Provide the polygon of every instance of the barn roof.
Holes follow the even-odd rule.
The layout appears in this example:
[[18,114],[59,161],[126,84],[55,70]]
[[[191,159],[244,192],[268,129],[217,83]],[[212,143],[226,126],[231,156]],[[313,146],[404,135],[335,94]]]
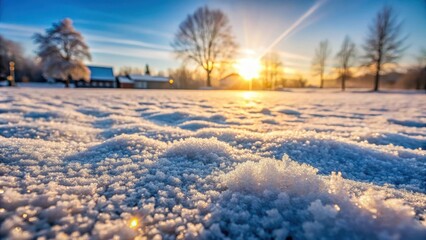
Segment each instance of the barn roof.
[[135,81],[139,81],[156,82],[168,82],[170,78],[158,76],[145,75],[139,74],[130,74],[129,77],[131,80]]
[[92,80],[109,81],[115,81],[115,78],[113,72],[113,68],[111,67],[90,66],[89,66],[88,67],[91,73],[90,79]]
[[119,76],[118,79],[119,82],[122,83],[133,83],[135,82],[126,76]]

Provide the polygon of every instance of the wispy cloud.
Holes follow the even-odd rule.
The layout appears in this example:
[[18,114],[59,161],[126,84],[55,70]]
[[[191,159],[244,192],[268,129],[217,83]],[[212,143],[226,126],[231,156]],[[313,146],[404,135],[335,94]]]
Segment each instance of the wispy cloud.
[[26,39],[24,40],[29,39],[33,36],[33,33],[26,32],[12,31],[14,30],[1,29],[0,27],[0,35],[2,35],[8,38],[11,38]]
[[39,32],[43,31],[43,28],[33,26],[23,25],[14,24],[0,23],[0,30],[7,30],[11,32],[18,32],[22,34],[28,34],[29,36],[37,32]]
[[91,52],[94,53],[104,54],[108,54],[127,57],[133,57],[143,59],[152,59],[169,60],[173,57],[171,52],[169,51],[158,50],[146,49],[142,49],[127,47],[120,47],[115,46],[111,47],[97,47],[91,48]]
[[[88,34],[83,34],[86,40],[92,43],[91,52],[96,53],[112,54],[114,55],[134,57],[149,59],[171,59],[172,54],[171,53],[173,49],[169,46],[146,42],[138,40],[121,38],[108,37],[100,35]],[[40,27],[14,24],[0,23],[0,33],[4,33],[9,36],[26,37],[31,37],[35,33],[44,31],[44,29]],[[99,43],[107,43],[103,46],[98,48]]]
[[[274,50],[273,52],[278,54],[282,57],[286,59],[289,59],[301,61],[310,61],[310,59],[309,57],[298,54],[292,53],[286,51],[282,51]],[[265,50],[256,50],[245,48],[241,48],[243,49],[239,49],[238,53],[241,55],[250,56],[258,56],[256,55],[260,52],[262,52]]]
[[298,63],[291,61],[284,61],[284,66],[289,67],[290,67],[300,70],[305,70],[310,68],[310,63]]
[[87,34],[85,38],[90,41],[108,43],[124,45],[131,46],[141,47],[143,48],[156,49],[168,51],[172,51],[172,47],[165,45],[155,44],[142,41],[129,39],[119,38],[106,37],[102,36],[94,35]]
[[298,54],[288,52],[284,51],[276,51],[279,55],[287,59],[299,60],[304,61],[310,61],[311,59],[309,57]]
[[138,26],[136,28],[134,24],[114,23],[107,23],[98,21],[88,20],[80,20],[82,19],[74,21],[77,23],[88,25],[96,26],[100,26],[108,28],[112,28],[118,31],[119,32],[128,32],[130,31],[134,33],[139,33],[144,35],[148,35],[157,36],[169,39],[173,38],[173,34],[158,30],[151,29]]

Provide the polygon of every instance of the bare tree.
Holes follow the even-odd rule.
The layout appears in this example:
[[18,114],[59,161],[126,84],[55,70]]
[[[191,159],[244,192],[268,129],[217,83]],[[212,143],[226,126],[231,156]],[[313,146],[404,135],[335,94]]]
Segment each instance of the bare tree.
[[196,10],[192,15],[188,15],[186,19],[180,24],[178,32],[175,34],[175,38],[172,45],[178,57],[186,61],[187,60],[193,61],[204,69],[207,75],[207,86],[211,87],[211,74],[218,62],[226,61],[232,58],[235,52],[236,46],[233,35],[231,33],[231,29],[228,18],[221,10],[212,10],[205,6]]
[[400,37],[402,23],[398,21],[397,16],[392,8],[386,5],[383,9],[378,12],[372,24],[369,28],[369,34],[363,47],[365,52],[364,59],[365,57],[365,65],[374,68],[375,72],[374,91],[378,91],[381,73],[385,64],[396,64],[398,59],[401,57],[404,50],[403,43],[406,37]]
[[38,33],[34,35],[34,40],[38,47],[37,53],[40,58],[42,63],[44,76],[63,80],[68,88],[70,79],[77,80],[89,80],[90,75],[90,71],[82,61],[86,59],[90,60],[91,58],[88,47],[84,41],[83,36],[73,27],[71,19],[67,18],[58,23],[54,23],[52,28],[46,30],[45,35]]
[[340,50],[337,54],[336,56],[338,64],[339,73],[341,80],[341,87],[343,92],[345,89],[345,83],[347,78],[351,75],[350,68],[353,64],[355,60],[356,56],[356,46],[351,40],[348,36],[346,36],[343,42]]
[[274,52],[273,52],[266,54],[261,60],[263,68],[261,72],[261,77],[263,81],[263,88],[270,89],[274,90],[278,82],[282,81],[284,74],[283,64],[278,54]]
[[328,40],[323,40],[325,41],[321,41],[318,47],[315,51],[315,53],[312,64],[313,73],[318,76],[320,77],[320,88],[324,88],[324,75],[328,58],[331,54],[331,49],[330,49]]

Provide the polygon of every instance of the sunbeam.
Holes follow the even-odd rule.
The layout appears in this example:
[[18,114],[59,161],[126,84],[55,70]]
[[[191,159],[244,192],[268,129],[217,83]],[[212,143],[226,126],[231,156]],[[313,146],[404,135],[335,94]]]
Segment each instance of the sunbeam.
[[323,0],[317,2],[305,12],[302,16],[287,29],[272,42],[261,54],[258,58],[260,59],[261,58],[272,49],[280,42],[292,32],[299,27],[301,23],[303,23],[306,19],[317,11],[327,0]]

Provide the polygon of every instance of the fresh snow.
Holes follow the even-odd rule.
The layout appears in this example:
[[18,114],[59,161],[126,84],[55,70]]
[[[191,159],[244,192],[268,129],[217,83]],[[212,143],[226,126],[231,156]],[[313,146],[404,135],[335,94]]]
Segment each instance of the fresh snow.
[[106,239],[223,239],[426,239],[426,109],[424,94],[392,93],[342,93],[335,91],[244,92],[222,91],[161,91],[58,89],[18,89],[0,89],[0,238],[17,239],[55,238]]

